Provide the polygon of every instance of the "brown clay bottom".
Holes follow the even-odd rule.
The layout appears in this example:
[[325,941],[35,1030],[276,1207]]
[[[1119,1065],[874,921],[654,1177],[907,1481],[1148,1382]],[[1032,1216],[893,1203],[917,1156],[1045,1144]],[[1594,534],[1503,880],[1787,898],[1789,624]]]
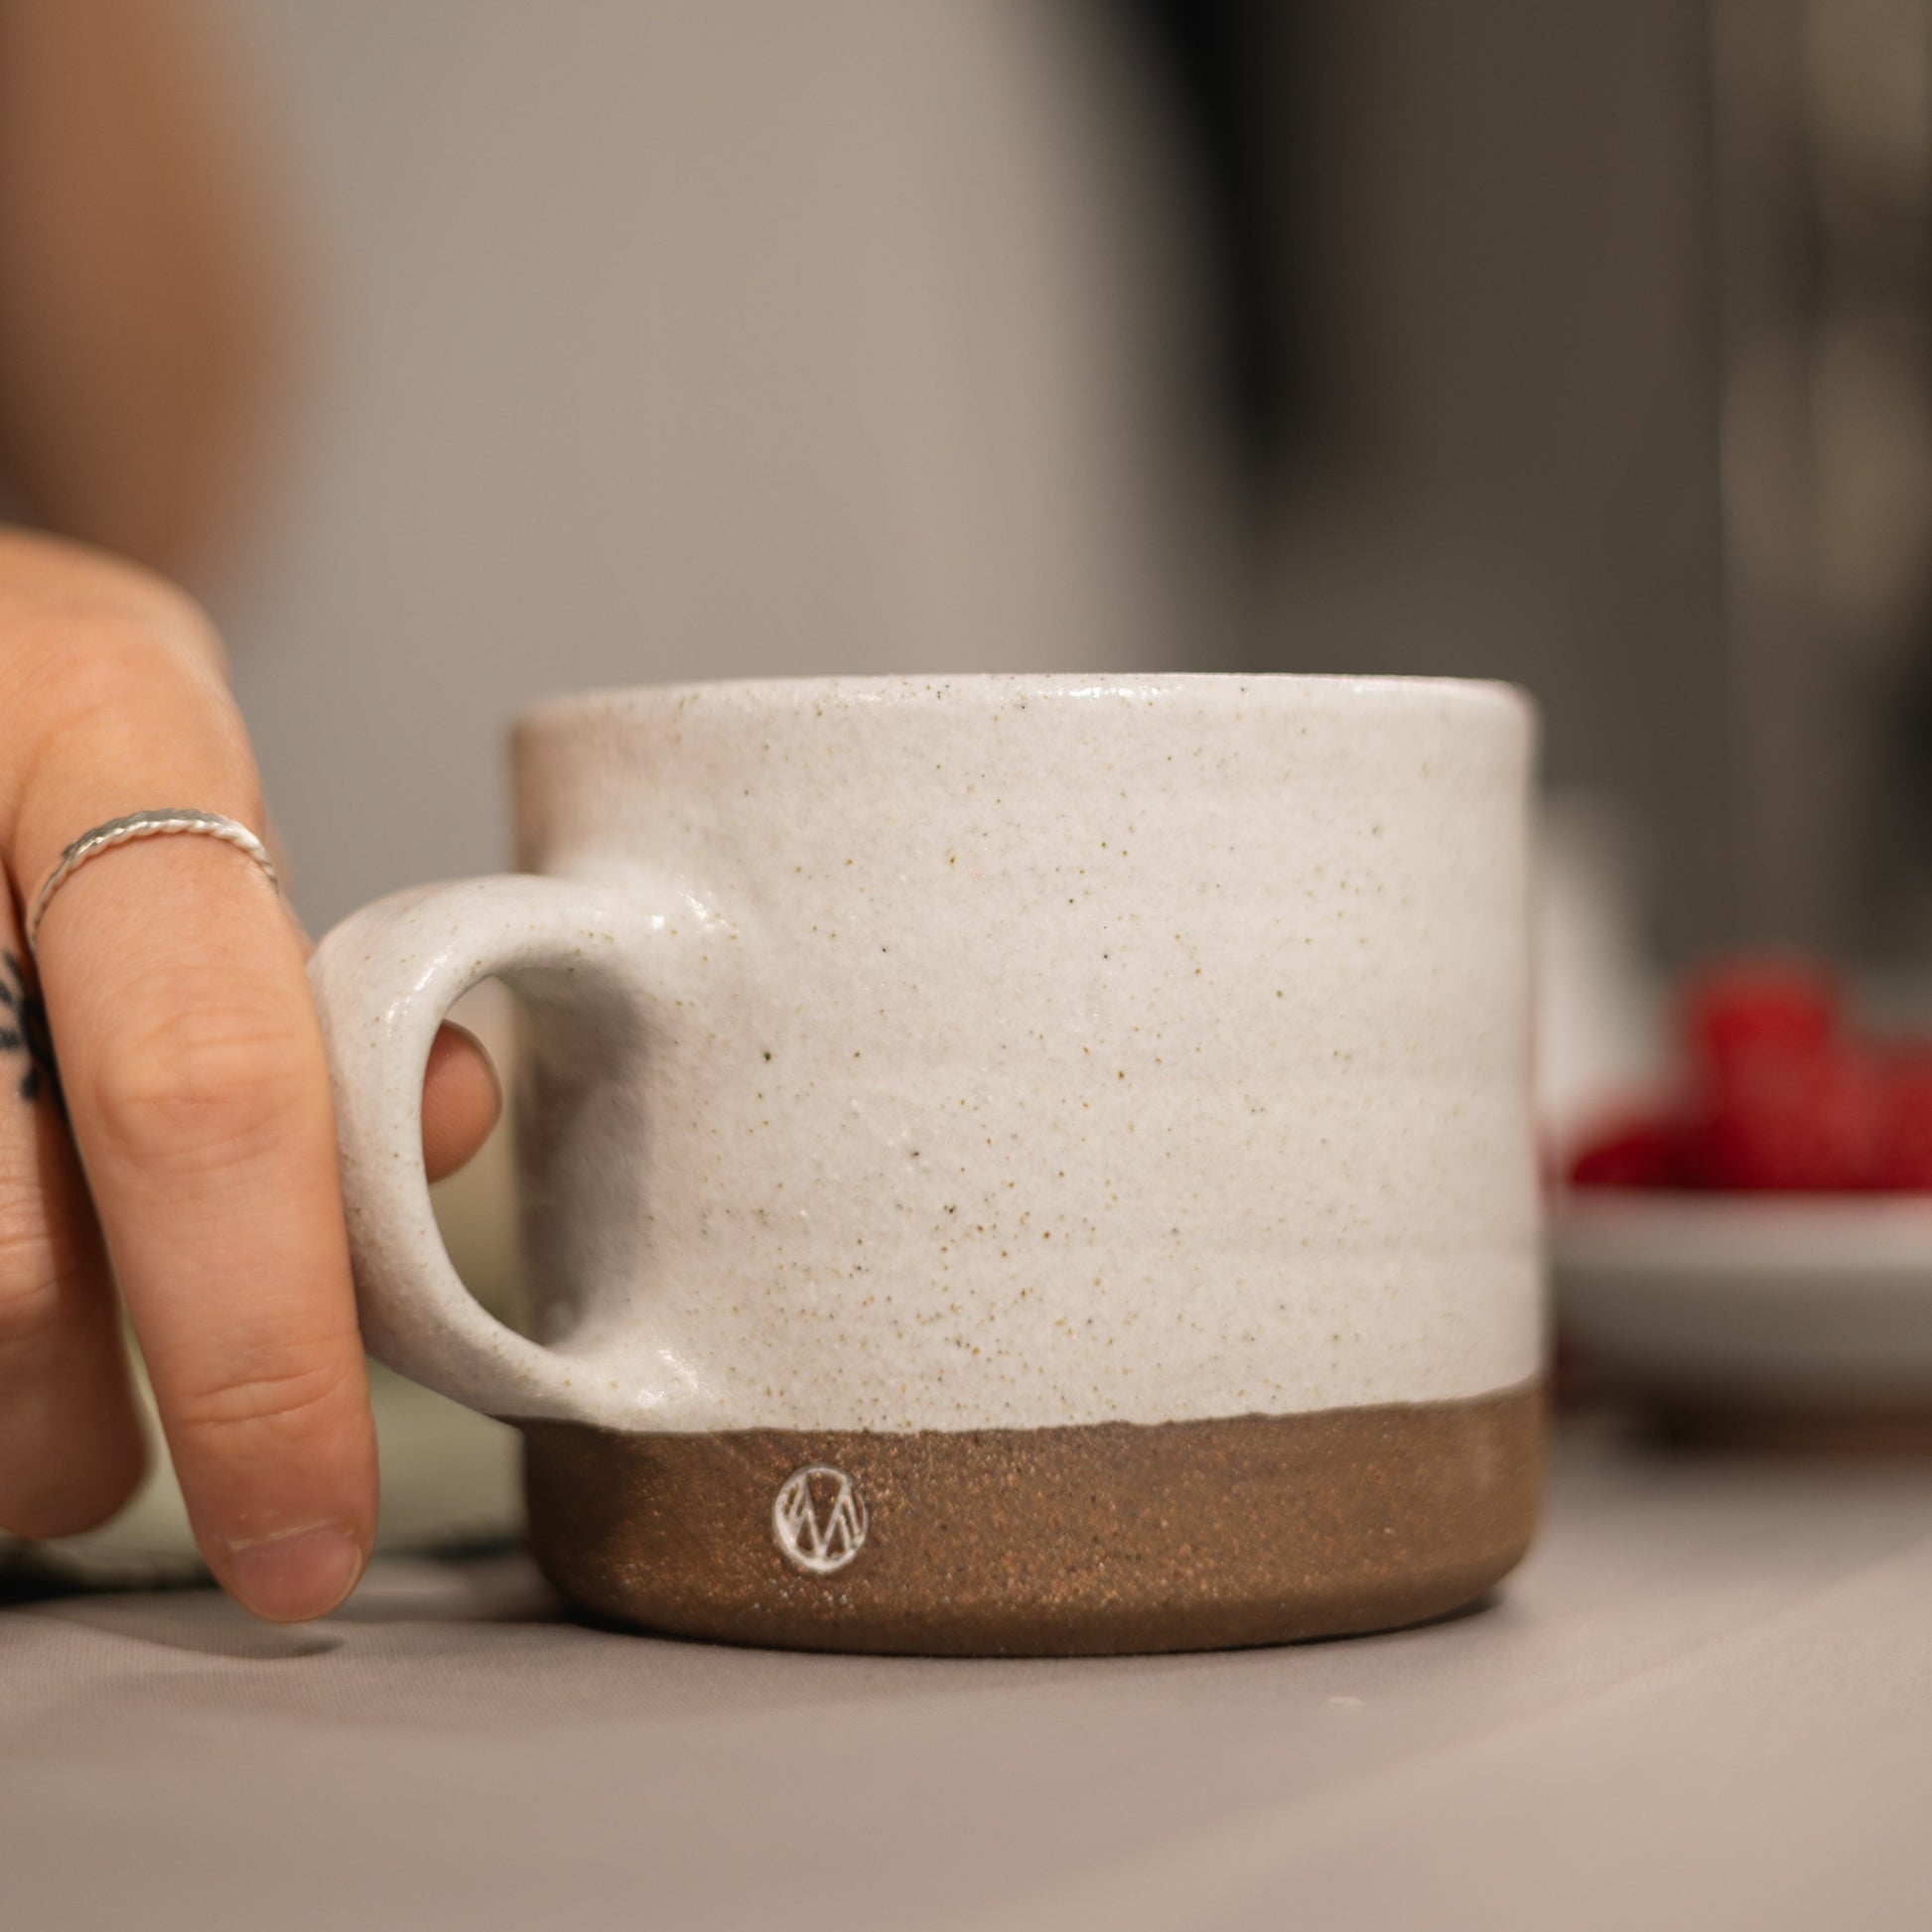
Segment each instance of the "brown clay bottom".
[[[1069,1655],[1220,1648],[1390,1629],[1468,1605],[1517,1564],[1533,1534],[1539,1475],[1541,1391],[1528,1386],[1477,1399],[1165,1424],[889,1434],[760,1430],[713,1434],[619,1434],[566,1423],[524,1422],[526,1491],[535,1557],[555,1586],[594,1613],[663,1633],[759,1645],[905,1654]],[[819,1471],[791,1489],[787,1517],[779,1493],[803,1470]],[[839,1567],[814,1575],[799,1555]],[[840,1474],[852,1495],[840,1520]]]

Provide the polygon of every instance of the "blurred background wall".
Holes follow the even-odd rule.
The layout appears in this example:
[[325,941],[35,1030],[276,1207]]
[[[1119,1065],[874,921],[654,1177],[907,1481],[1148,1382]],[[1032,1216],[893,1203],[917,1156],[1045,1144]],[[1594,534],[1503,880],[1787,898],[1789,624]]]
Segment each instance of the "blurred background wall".
[[563,685],[780,672],[1148,666],[1488,674],[1516,678],[1543,701],[1549,775],[1642,859],[1650,939],[1665,958],[1747,939],[1909,957],[1927,933],[1928,323],[1926,0],[1623,0],[1615,7],[1402,0],[207,0],[267,134],[264,169],[295,230],[308,367],[250,552],[219,600],[308,915],[318,927],[377,891],[503,861],[502,725],[528,696]]
[[318,929],[368,897],[420,879],[499,868],[507,859],[502,730],[520,704],[557,687],[759,674],[1163,665],[1232,661],[1241,648],[1220,458],[1186,371],[1203,354],[1199,227],[1160,80],[1100,7],[876,0],[224,0],[216,16],[256,106],[303,260],[307,381],[293,402],[282,478],[222,611],[306,915]]

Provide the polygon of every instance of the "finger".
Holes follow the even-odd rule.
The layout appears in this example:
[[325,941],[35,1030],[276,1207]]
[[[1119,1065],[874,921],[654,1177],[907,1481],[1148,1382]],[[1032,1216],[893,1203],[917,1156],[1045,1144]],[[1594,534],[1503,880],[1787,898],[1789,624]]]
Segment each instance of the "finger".
[[500,1112],[501,1096],[493,1066],[480,1041],[466,1029],[446,1021],[432,1042],[425,1073],[422,1134],[425,1166],[430,1181],[439,1180],[464,1166],[485,1141]]
[[[375,1449],[349,1282],[327,1074],[298,935],[261,872],[233,848],[199,836],[170,836],[111,849],[73,873],[50,904],[39,933],[39,964],[73,1130],[201,1547],[220,1581],[255,1611],[282,1620],[323,1613],[349,1590],[367,1556],[375,1517]],[[255,773],[238,718],[207,657],[177,638],[91,636],[81,663],[26,721],[29,772],[6,830],[16,878],[35,878],[75,834],[123,813],[185,802],[261,824]]]
[[0,891],[0,1526],[26,1537],[52,1537],[90,1529],[118,1510],[138,1483],[145,1467],[145,1445],[131,1391],[116,1303],[98,1230],[68,1132],[45,1017],[4,891]]

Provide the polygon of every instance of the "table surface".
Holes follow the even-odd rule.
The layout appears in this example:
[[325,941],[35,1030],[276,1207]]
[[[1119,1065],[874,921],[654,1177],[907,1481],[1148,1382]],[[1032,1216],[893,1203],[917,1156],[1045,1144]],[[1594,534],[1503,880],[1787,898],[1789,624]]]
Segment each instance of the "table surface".
[[1530,1560],[1489,1607],[1432,1628],[1373,1638],[1218,1655],[1053,1662],[868,1660],[738,1650],[615,1634],[568,1621],[520,1557],[458,1565],[384,1558],[344,1613],[294,1631],[257,1626],[210,1592],[79,1597],[0,1613],[0,1922],[10,1927],[539,1927],[1066,1928],[1345,1926],[1888,1928],[1932,1925],[1925,1812],[1932,1795],[1932,1465],[1825,1465],[1667,1455],[1587,1431],[1557,1445],[1545,1531]]

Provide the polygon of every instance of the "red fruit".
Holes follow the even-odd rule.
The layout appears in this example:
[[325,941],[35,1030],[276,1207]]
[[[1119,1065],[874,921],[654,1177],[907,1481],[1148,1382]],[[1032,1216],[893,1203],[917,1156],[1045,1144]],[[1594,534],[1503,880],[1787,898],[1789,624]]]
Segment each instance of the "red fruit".
[[1679,1184],[1679,1139],[1674,1125],[1660,1118],[1638,1118],[1625,1121],[1591,1138],[1572,1160],[1568,1176],[1570,1184],[1577,1187],[1667,1188]]
[[1890,1089],[1876,1060],[1851,1051],[1792,1050],[1764,1045],[1733,1056],[1708,1069],[1707,1083],[1694,1098],[1685,1144],[1687,1177],[1692,1185],[1719,1190],[1827,1192],[1864,1189],[1883,1184],[1893,1109]]
[[1732,960],[1708,970],[1688,985],[1681,1006],[1684,1038],[1694,1063],[1720,1074],[1739,1059],[1765,1053],[1814,1055],[1828,1050],[1837,1034],[1838,992],[1830,973],[1803,962],[1768,958]]
[[1838,990],[1827,970],[1804,962],[1769,958],[1723,963],[1687,985],[1681,1008],[1687,1078],[1682,1103],[1626,1118],[1588,1142],[1571,1164],[1570,1182],[1579,1187],[1681,1187],[1725,1191],[1824,1193],[1877,1189],[1932,1192],[1932,1040],[1874,1049],[1840,1032]]
[[1915,1046],[1891,1051],[1886,1057],[1883,1068],[1887,1091],[1887,1128],[1878,1185],[1892,1191],[1932,1191],[1932,1049]]

